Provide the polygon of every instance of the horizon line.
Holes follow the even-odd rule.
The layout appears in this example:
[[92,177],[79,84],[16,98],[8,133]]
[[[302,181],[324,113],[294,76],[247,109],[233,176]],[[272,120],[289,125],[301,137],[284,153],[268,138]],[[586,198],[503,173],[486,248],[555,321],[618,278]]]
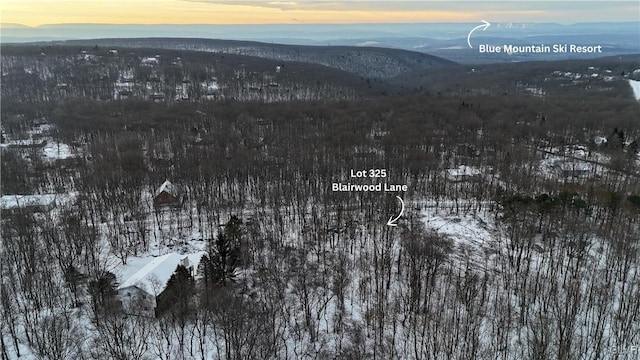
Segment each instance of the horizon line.
[[[464,21],[432,22],[425,21],[421,22],[359,22],[341,23],[319,22],[285,23],[239,23],[235,24],[223,23],[159,23],[102,23],[90,22],[50,23],[37,25],[33,26],[20,23],[10,22],[0,22],[0,26],[18,26],[26,28],[35,29],[46,26],[77,25],[99,25],[122,26],[236,26],[259,25],[267,25],[271,26],[278,25],[328,25],[332,26],[341,25],[400,25],[423,24],[474,24],[481,21]],[[571,23],[563,23],[551,21],[536,22],[534,21],[522,21],[514,22],[498,21],[490,22],[493,24],[547,24],[568,25],[587,24],[610,23],[640,23],[640,20],[636,21],[587,21]]]

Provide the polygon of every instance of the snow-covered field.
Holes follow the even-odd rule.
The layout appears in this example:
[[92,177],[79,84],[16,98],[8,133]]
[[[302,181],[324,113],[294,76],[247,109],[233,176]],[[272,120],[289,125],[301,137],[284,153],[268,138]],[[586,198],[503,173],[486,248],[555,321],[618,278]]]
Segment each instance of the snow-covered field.
[[637,100],[640,100],[640,81],[629,79],[628,81],[633,91],[634,95]]
[[[496,239],[499,235],[498,230],[484,214],[448,214],[442,211],[437,211],[436,207],[427,207],[420,212],[426,229],[434,231],[438,234],[446,237],[453,241],[454,252],[458,261],[464,261],[469,260],[473,261],[475,266],[480,267],[483,259],[488,252],[490,248],[495,246]],[[464,265],[457,264],[463,267]]]

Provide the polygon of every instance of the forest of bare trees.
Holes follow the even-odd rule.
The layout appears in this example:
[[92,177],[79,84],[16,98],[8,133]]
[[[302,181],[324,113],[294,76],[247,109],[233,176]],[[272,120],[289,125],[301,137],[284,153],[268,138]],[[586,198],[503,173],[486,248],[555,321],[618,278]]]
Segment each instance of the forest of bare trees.
[[[29,77],[3,76],[2,116],[3,138],[15,141],[2,149],[2,195],[51,194],[70,199],[46,210],[22,207],[2,208],[1,310],[2,356],[6,359],[373,359],[634,359],[640,344],[640,280],[638,276],[640,227],[640,171],[637,157],[639,104],[635,100],[609,96],[590,100],[588,108],[573,94],[551,98],[517,95],[435,95],[324,97],[315,83],[313,99],[289,101],[235,101],[230,94],[216,101],[158,102],[135,98],[100,101],[100,78],[78,81],[97,85],[90,90],[74,84],[72,96],[57,96],[37,70]],[[118,297],[118,270],[144,257],[196,248],[206,251],[195,276],[178,266],[158,301],[156,317],[124,315]],[[409,185],[406,193],[332,192],[331,182],[346,181],[351,168],[384,168],[390,181]],[[36,128],[49,143],[67,144],[76,156],[66,159],[42,159],[42,143],[15,146]],[[153,206],[153,193],[167,178],[181,190],[181,205],[163,209]],[[544,165],[555,158],[590,165],[589,172]],[[400,210],[395,195],[403,197],[407,207],[396,228],[384,223]],[[115,75],[104,74],[105,95],[111,94]],[[74,80],[82,76],[82,64],[71,67]],[[475,170],[470,175],[451,172],[461,166]],[[55,77],[65,72],[47,67]],[[579,147],[585,156],[566,150]],[[609,141],[595,144],[598,135]],[[3,54],[3,70],[10,66]]]

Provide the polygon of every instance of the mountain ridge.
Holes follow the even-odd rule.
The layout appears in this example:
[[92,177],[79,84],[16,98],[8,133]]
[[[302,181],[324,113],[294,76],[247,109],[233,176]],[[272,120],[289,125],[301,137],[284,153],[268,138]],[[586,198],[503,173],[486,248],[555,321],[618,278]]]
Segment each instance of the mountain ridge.
[[403,73],[457,65],[456,62],[428,54],[409,50],[362,46],[328,46],[271,44],[262,42],[237,40],[204,39],[184,38],[115,38],[111,39],[69,40],[61,42],[41,43],[52,45],[70,45],[139,48],[159,48],[171,50],[191,50],[207,52],[253,56],[274,60],[300,62],[322,65],[356,74],[368,78],[390,78]]

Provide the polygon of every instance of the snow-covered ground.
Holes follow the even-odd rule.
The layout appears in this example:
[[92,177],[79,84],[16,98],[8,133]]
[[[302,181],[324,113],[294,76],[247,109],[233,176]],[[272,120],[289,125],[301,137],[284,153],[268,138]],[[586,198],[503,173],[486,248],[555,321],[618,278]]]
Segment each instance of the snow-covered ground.
[[73,152],[70,146],[66,144],[62,143],[54,142],[48,142],[43,149],[44,158],[49,160],[66,159],[70,158],[77,157]]
[[[548,179],[557,178],[578,177],[587,178],[603,175],[606,170],[605,166],[601,165],[610,162],[610,156],[594,150],[590,150],[587,146],[577,145],[561,147],[540,148],[543,152],[539,165],[539,169]],[[603,137],[596,137],[595,142],[601,144],[607,143],[607,139]]]
[[629,79],[628,81],[634,93],[635,98],[638,100],[640,100],[640,81],[633,80]]
[[3,209],[13,209],[21,207],[29,207],[33,206],[46,207],[53,207],[59,205],[65,205],[69,204],[75,200],[77,196],[77,193],[67,193],[65,194],[44,194],[22,195],[3,195],[0,201],[1,207]]
[[447,237],[453,242],[454,252],[460,261],[465,261],[470,258],[476,267],[481,267],[482,260],[492,246],[491,243],[495,242],[498,232],[494,224],[481,214],[451,214],[444,212],[436,207],[428,207],[421,211],[422,219],[426,229],[434,231],[438,234]]
[[4,143],[0,144],[0,147],[42,147],[43,152],[42,153],[43,160],[48,161],[66,159],[77,157],[79,156],[69,145],[57,142],[46,142],[50,140],[49,138],[32,139],[8,140]]
[[30,129],[26,131],[27,137],[20,139],[15,139],[3,133],[5,137],[4,142],[0,146],[5,148],[16,147],[33,147],[42,149],[41,156],[44,161],[52,161],[68,159],[77,157],[81,155],[79,149],[74,149],[69,145],[64,143],[53,141],[52,132],[55,128],[54,125],[46,123],[46,119],[38,119],[44,122],[34,126]]

